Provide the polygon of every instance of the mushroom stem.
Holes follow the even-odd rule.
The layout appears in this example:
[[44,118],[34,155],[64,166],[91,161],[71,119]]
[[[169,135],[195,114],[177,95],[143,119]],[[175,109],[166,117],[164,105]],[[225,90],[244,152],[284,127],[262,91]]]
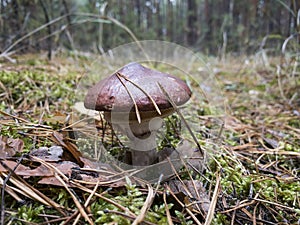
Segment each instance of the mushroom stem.
[[137,166],[145,166],[153,164],[157,161],[157,157],[158,157],[155,145],[156,145],[156,140],[154,132],[151,135],[145,139],[139,138],[135,138],[133,141],[131,138],[131,147],[132,165]]
[[157,131],[162,125],[162,118],[155,118],[149,121],[142,121],[142,123],[122,124],[123,123],[113,124],[128,137],[130,142],[129,146],[131,153],[132,165],[137,166],[143,166],[150,165],[156,162],[158,155],[156,149],[156,137]]

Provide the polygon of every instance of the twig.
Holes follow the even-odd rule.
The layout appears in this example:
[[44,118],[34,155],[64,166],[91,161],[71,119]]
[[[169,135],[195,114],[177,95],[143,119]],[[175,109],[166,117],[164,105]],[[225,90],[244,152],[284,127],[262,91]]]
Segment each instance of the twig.
[[[89,204],[92,198],[96,192],[99,186],[99,181],[98,181],[95,186],[93,190],[90,194],[84,205],[84,207],[88,207]],[[80,218],[80,214],[79,213],[75,220],[73,224],[73,225],[77,224],[77,223]]]
[[158,81],[157,83],[158,85],[164,94],[167,98],[169,102],[172,106],[176,112],[180,117],[184,123],[192,137],[198,148],[202,156],[204,156],[204,153],[196,137],[192,131],[190,127],[184,117],[181,113],[177,106],[174,102],[170,97],[169,95],[164,88]]
[[161,112],[158,106],[152,97],[142,88],[137,84],[136,83],[132,81],[128,78],[122,74],[118,72],[116,73],[127,81],[134,85],[135,86],[145,94],[151,101],[159,115],[161,115]]
[[116,75],[119,80],[125,88],[126,90],[133,102],[135,107],[136,116],[139,123],[141,123],[141,119],[138,107],[136,102],[132,94],[129,90],[126,85],[121,79],[120,75],[117,73],[116,74]]
[[[10,178],[14,171],[15,171],[22,161],[24,157],[24,155],[22,155],[18,161],[16,165],[13,169],[13,170],[10,171],[6,177],[3,182],[1,193],[1,225],[4,225],[5,213],[5,194],[6,184]],[[5,167],[4,163],[1,160],[1,165]]]
[[206,218],[206,220],[204,224],[204,225],[208,225],[211,224],[211,223],[213,219],[217,202],[219,193],[220,191],[220,183],[221,177],[220,179],[220,174],[219,172],[216,176],[216,183],[215,188],[210,205],[208,212],[208,214]]
[[166,213],[168,224],[169,225],[173,225],[173,223],[169,209],[166,199],[166,191],[164,191],[163,194],[163,199],[165,206]]
[[133,222],[132,225],[137,225],[141,223],[141,221],[142,223],[145,217],[147,212],[151,206],[153,202],[155,195],[153,189],[150,185],[146,185],[148,186],[148,195],[144,204],[140,212],[140,213]]
[[61,177],[56,173],[55,174],[56,179],[58,179],[65,188],[67,191],[71,196],[74,202],[82,216],[87,220],[89,224],[93,225],[93,223],[85,211],[84,207],[82,207],[79,201],[72,191],[69,188]]

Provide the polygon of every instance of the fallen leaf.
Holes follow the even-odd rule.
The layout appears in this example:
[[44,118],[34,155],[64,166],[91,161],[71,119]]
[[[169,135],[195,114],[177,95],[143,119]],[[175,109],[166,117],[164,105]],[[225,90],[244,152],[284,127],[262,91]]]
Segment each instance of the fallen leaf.
[[51,148],[45,147],[41,147],[32,151],[30,154],[31,156],[35,156],[48,162],[56,162],[60,161],[63,154],[63,150],[61,146],[56,146],[57,145],[53,146],[49,147]]
[[23,171],[31,170],[30,168],[21,164],[18,164],[17,162],[10,160],[1,160],[0,167],[0,172],[7,172],[9,170],[15,170],[13,171],[17,174],[24,172]]
[[168,183],[170,188],[174,193],[176,195],[182,195],[183,193],[183,197],[182,201],[185,202],[186,206],[191,204],[191,208],[196,209],[194,210],[199,210],[199,209],[206,214],[208,212],[210,204],[209,196],[208,196],[206,191],[202,184],[202,182],[197,180],[184,180],[183,183],[180,181],[176,180],[172,180]]
[[52,140],[66,149],[71,155],[75,160],[75,161],[79,166],[83,166],[83,163],[80,158],[82,155],[82,153],[78,150],[76,145],[71,142],[67,140],[64,140],[64,138],[62,134],[58,132],[54,131],[52,134]]
[[11,138],[4,136],[0,136],[0,158],[5,158],[3,159],[14,156],[17,152],[21,152],[22,151],[24,147],[24,143],[21,139],[17,139]]

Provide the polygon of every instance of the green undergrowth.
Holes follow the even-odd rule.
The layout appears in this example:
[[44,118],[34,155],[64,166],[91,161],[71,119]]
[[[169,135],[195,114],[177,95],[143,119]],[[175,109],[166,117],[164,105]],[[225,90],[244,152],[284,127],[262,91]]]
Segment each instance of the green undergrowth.
[[[195,97],[189,105],[181,110],[195,136],[207,155],[206,162],[201,171],[188,166],[177,172],[182,180],[193,180],[201,181],[211,200],[218,175],[221,180],[212,224],[254,224],[249,215],[256,216],[257,222],[282,223],[296,224],[300,215],[300,183],[299,178],[300,128],[299,115],[300,109],[299,94],[299,77],[292,75],[289,67],[282,66],[280,79],[275,75],[277,66],[281,64],[277,61],[269,66],[257,65],[253,62],[248,65],[233,60],[223,63],[214,61],[211,65],[216,72],[215,77],[219,83],[227,105],[222,108],[226,112],[224,117],[216,110]],[[14,68],[0,70],[0,110],[13,116],[0,115],[0,136],[21,139],[24,143],[23,153],[27,153],[31,150],[39,147],[55,145],[50,139],[51,132],[55,131],[60,132],[66,124],[60,121],[50,120],[61,115],[64,120],[70,113],[75,100],[75,89],[83,73],[70,66],[65,69],[47,69],[48,63],[43,61],[29,60],[27,64]],[[45,215],[51,215],[54,220],[61,217],[58,211],[27,198],[22,202],[18,202],[7,194],[5,198],[7,214],[6,221],[16,224],[45,222]],[[124,187],[119,188],[99,187],[98,193],[138,215],[141,211],[147,197],[146,189],[127,181]],[[133,218],[115,205],[101,198],[93,196],[88,207],[89,214],[95,224],[132,224]],[[177,113],[164,119],[163,127],[157,135],[158,149],[175,148],[185,139],[193,143],[193,139]],[[71,196],[64,188],[37,184],[35,179],[26,178],[27,182],[59,204],[71,214],[77,209]],[[127,140],[118,133],[115,137],[108,126],[103,134],[103,145],[115,158],[125,154],[128,147],[119,143]],[[156,198],[146,214],[145,220],[157,224],[167,224],[166,208],[161,194],[157,194]],[[194,224],[193,220],[184,207],[173,201],[167,203],[173,217],[177,219],[175,224]],[[71,188],[82,205],[90,195],[75,188]],[[45,131],[39,136],[35,136],[36,127],[16,119],[21,118],[31,123],[44,125]],[[93,149],[93,144],[83,137],[78,145],[79,149]],[[196,95],[201,92],[195,81],[191,81],[191,86],[195,91]],[[171,70],[164,65],[158,65],[159,70]],[[192,198],[186,198],[184,203],[189,204]],[[204,218],[195,213],[202,223]],[[61,220],[50,224],[62,224]],[[83,219],[77,224],[86,224]],[[164,191],[161,185],[160,192]]]
[[2,70],[0,72],[1,92],[6,93],[6,95],[0,97],[1,99],[1,110],[22,110],[26,109],[30,111],[35,109],[38,107],[48,107],[52,111],[61,109],[61,107],[70,107],[74,102],[74,89],[76,86],[77,78],[71,72],[70,74],[58,75],[54,73],[49,74],[49,73],[43,71],[29,70],[12,71]]

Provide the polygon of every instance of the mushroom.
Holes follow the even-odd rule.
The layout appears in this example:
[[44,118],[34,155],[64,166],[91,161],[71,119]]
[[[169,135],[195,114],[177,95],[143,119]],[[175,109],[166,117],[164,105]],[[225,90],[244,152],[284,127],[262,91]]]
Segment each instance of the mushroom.
[[184,81],[174,76],[144,67],[138,63],[134,62],[125,66],[110,76],[100,81],[89,89],[84,101],[84,105],[87,109],[91,109],[104,112],[104,118],[115,128],[126,134],[129,139],[130,143],[132,165],[141,166],[150,165],[156,162],[158,157],[156,149],[156,132],[162,125],[162,118],[172,114],[175,110],[170,102],[170,99],[178,106],[187,102],[191,96],[192,92]]

